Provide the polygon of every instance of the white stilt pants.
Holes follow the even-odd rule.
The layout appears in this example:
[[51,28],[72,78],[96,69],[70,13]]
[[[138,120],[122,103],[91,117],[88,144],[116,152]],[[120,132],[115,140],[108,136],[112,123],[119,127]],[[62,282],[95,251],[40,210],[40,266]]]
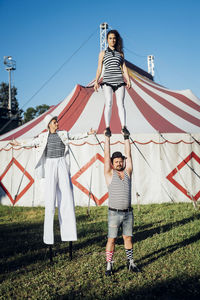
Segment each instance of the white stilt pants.
[[50,244],[50,245],[54,243],[54,233],[53,229],[55,208],[56,206],[56,199],[57,197],[58,208],[58,212],[60,228],[61,240],[64,241],[72,241],[77,240],[77,235],[74,202],[72,185],[67,164],[64,157],[60,158],[52,158],[46,159],[45,170],[45,209],[44,230],[44,234],[43,239],[45,244]]
[[[110,125],[110,120],[112,112],[113,94],[113,92],[112,87],[105,85],[103,85],[103,89],[105,98],[105,104],[104,117],[105,119],[106,127],[109,127]],[[124,104],[125,88],[124,86],[120,86],[115,92],[117,105],[118,108],[118,112],[121,124],[122,127],[126,126],[126,114]]]

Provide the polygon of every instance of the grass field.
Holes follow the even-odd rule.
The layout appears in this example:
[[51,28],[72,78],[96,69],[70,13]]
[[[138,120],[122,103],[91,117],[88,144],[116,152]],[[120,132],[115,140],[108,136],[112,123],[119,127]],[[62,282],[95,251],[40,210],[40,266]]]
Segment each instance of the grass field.
[[191,203],[182,204],[143,205],[139,209],[134,206],[134,256],[136,264],[142,269],[141,273],[129,273],[126,267],[126,258],[122,239],[118,237],[114,259],[115,274],[107,279],[105,275],[105,246],[107,238],[107,207],[91,207],[90,216],[87,216],[87,208],[77,207],[76,211],[79,240],[73,244],[73,259],[69,260],[68,243],[61,243],[60,238],[57,212],[55,219],[55,244],[53,248],[53,264],[50,263],[48,250],[42,242],[44,208],[0,207],[1,264],[0,275],[0,299],[140,299],[161,299],[165,300],[184,299],[200,299],[200,212],[195,210]]

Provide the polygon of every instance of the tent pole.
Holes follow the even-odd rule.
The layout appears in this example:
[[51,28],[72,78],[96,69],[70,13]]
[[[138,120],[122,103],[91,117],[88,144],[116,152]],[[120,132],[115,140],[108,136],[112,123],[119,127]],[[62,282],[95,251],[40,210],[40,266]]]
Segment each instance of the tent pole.
[[91,170],[90,184],[89,197],[88,204],[87,215],[90,216],[90,199],[91,193],[92,179],[92,172]]

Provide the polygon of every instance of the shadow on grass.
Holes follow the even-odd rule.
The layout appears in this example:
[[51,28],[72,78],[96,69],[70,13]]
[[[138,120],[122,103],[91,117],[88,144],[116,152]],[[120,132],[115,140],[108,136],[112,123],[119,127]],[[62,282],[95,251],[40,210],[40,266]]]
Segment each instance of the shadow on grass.
[[[144,240],[148,238],[154,236],[152,235],[164,233],[169,231],[176,227],[182,226],[192,221],[200,219],[200,214],[174,222],[169,223],[164,225],[158,226],[157,227],[146,230],[142,230],[142,229],[154,226],[155,224],[156,223],[149,224],[139,227],[134,227],[133,239],[133,243],[139,242]],[[119,244],[123,244],[123,239],[119,239],[117,243]],[[161,222],[157,222],[156,224],[160,223]],[[141,231],[136,231],[139,230]]]
[[124,299],[130,299],[143,300],[147,299],[164,300],[174,300],[199,299],[200,293],[200,285],[198,277],[189,277],[188,276],[177,277],[170,280],[155,282],[155,284],[151,286],[147,286],[140,289],[134,289],[134,287],[128,290],[123,291],[123,295],[122,293],[116,296],[108,298],[113,300]]
[[[175,251],[180,248],[186,247],[187,246],[200,240],[200,232],[197,233],[189,238],[182,241],[178,243],[173,244],[166,247],[161,248],[137,260],[136,258],[135,262],[136,262],[138,267],[142,270],[145,266],[149,265],[160,258],[161,257],[166,256],[164,255],[172,253]],[[118,271],[125,268],[125,266],[121,266],[115,271]],[[120,243],[123,243],[123,241],[124,240],[120,239]],[[144,261],[147,260],[146,262]]]
[[[11,272],[35,263],[49,261],[49,257],[47,251],[47,246],[42,242],[43,230],[43,221],[36,223],[21,223],[17,224],[8,223],[0,226],[1,250],[1,274]],[[79,238],[77,242],[73,243],[73,257],[76,257],[76,251],[81,250],[87,247],[90,253],[90,246],[101,247],[104,252],[104,250],[107,238],[107,221],[101,221],[92,223],[93,219],[89,217],[81,215],[77,217],[78,225],[78,236]],[[199,240],[200,238],[200,233],[199,233],[181,242],[158,250],[144,257],[139,261],[140,267],[147,265],[158,259],[158,258],[174,251],[181,247],[183,247]],[[196,216],[185,219],[147,230],[134,233],[134,242],[139,242],[158,233],[162,233],[170,230],[175,227],[183,225],[192,221],[195,219],[200,219],[200,215],[196,215]],[[56,218],[55,223],[55,243],[60,245],[60,237],[58,220]],[[68,244],[65,248],[57,247],[56,251],[58,254],[67,253],[68,249]],[[153,226],[153,224],[147,224],[141,227],[143,229]],[[123,243],[123,239],[118,239],[117,244]],[[148,260],[147,262],[143,262],[144,260]],[[56,246],[55,244],[54,249],[55,251]]]
[[[144,240],[148,238],[154,236],[152,235],[164,233],[169,231],[176,227],[184,225],[192,221],[200,219],[200,214],[198,215],[197,215],[187,218],[174,222],[152,228],[151,229],[143,230],[144,229],[154,226],[156,225],[154,224],[159,224],[161,221],[155,223],[151,223],[140,226],[134,226],[133,239],[133,243],[139,242]],[[116,242],[119,246],[120,245],[124,243],[122,237],[120,236],[121,234],[122,229],[120,227],[119,236],[119,237]]]
[[[8,223],[0,226],[1,251],[1,265],[0,274],[12,272],[20,268],[24,268],[30,264],[38,263],[40,261],[44,262],[46,260],[48,263],[49,257],[48,246],[43,243],[43,221],[37,223],[23,223],[17,224]],[[95,223],[85,223],[84,225],[78,226],[78,241],[73,243],[73,257],[75,257],[75,252],[80,249],[83,249],[92,245],[96,245],[105,246],[106,234],[103,234],[104,230],[105,230],[106,222],[97,222]],[[57,219],[54,222],[54,233],[55,243],[53,246],[54,255],[56,252],[57,254],[68,253],[68,247],[69,243],[65,243],[66,247],[58,248],[61,244],[59,228],[59,223]]]
[[[177,250],[177,249],[182,248],[200,240],[200,232],[198,232],[198,233],[178,243],[173,244],[169,246],[161,248],[160,249],[149,254],[136,261],[138,264],[139,262],[141,268],[145,266],[150,264],[155,261],[159,258],[164,256],[167,254],[172,253]],[[147,258],[147,262],[143,263],[140,264],[140,263],[142,261],[146,260]]]
[[[105,246],[107,241],[107,222],[105,221],[100,221],[102,222],[98,222],[86,224],[79,226],[78,227],[78,241],[74,242],[73,243],[73,258],[76,258],[76,256],[81,257],[81,253],[76,255],[76,251],[81,250],[85,248],[88,248],[88,253],[84,253],[86,255],[93,252],[91,251],[94,251],[94,245],[96,249],[100,247],[104,251]],[[57,247],[56,252],[57,253],[62,254],[67,252],[66,248],[61,248]]]
[[176,277],[168,280],[158,281],[153,284],[146,285],[140,288],[134,286],[134,285],[130,288],[123,287],[119,284],[112,278],[107,279],[110,283],[109,287],[104,285],[103,282],[100,286],[96,287],[92,286],[89,289],[87,285],[81,287],[78,291],[71,291],[65,295],[53,297],[53,299],[85,299],[89,300],[98,299],[121,300],[152,300],[188,300],[192,300],[199,299],[200,293],[200,287],[199,278],[196,276],[190,277],[184,274],[180,277]]

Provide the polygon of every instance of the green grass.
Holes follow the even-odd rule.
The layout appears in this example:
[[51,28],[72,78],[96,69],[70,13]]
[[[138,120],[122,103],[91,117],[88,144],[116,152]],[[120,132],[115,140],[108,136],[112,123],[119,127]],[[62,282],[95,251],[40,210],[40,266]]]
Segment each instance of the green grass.
[[1,238],[0,279],[1,284],[0,291],[0,299],[109,299],[161,299],[165,300],[184,299],[199,299],[200,293],[200,212],[195,210],[191,204],[175,204],[147,205],[141,206],[139,212],[135,205],[134,210],[134,257],[137,264],[143,271],[138,274],[129,273],[126,267],[126,258],[122,238],[118,237],[114,259],[115,274],[107,279],[105,275],[105,248],[107,237],[107,207],[91,207],[90,216],[87,216],[87,208],[76,207],[77,223],[79,240],[73,244],[73,259],[69,260],[68,243],[61,243],[60,238],[57,212],[55,219],[55,244],[53,248],[54,255],[53,259],[54,263],[50,264],[48,249],[42,242],[44,208],[28,208],[0,206],[0,234]]

